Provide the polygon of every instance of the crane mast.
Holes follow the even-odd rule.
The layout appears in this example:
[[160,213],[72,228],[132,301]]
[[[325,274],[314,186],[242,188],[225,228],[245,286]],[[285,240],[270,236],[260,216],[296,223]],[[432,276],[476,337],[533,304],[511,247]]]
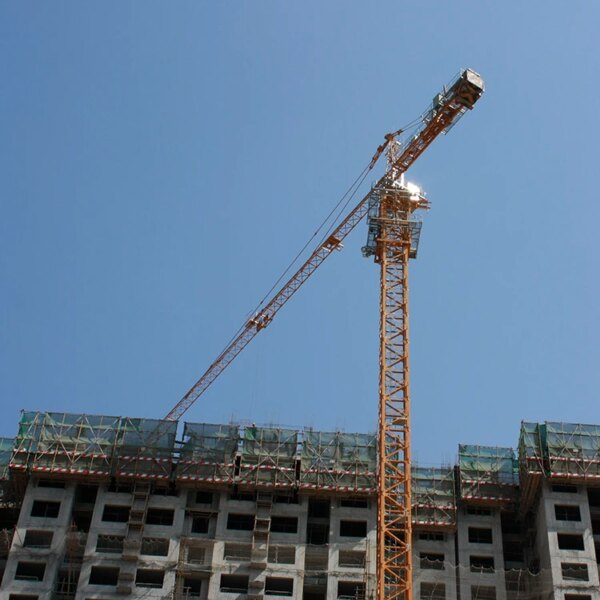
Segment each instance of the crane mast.
[[429,203],[415,186],[405,185],[401,177],[388,186],[374,190],[369,219],[369,238],[362,252],[367,256],[373,255],[380,268],[380,313],[378,455],[377,540],[377,598],[386,600],[398,598],[412,599],[412,552],[410,424],[408,301],[408,261],[416,256],[421,223],[413,216],[416,210],[429,208]]

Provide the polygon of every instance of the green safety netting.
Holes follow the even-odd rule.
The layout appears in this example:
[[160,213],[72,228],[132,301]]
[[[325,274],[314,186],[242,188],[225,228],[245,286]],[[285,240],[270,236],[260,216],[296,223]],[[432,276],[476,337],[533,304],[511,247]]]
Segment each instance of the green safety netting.
[[235,425],[228,425],[197,423],[184,423],[184,440],[181,449],[181,455],[187,458],[195,458],[199,460],[218,462],[231,462],[238,448],[239,440],[239,427]]
[[45,454],[58,453],[74,455],[80,454],[93,455],[110,455],[118,449],[148,453],[158,450],[172,452],[175,440],[177,423],[148,419],[135,419],[126,417],[46,412],[23,412],[19,425],[19,431],[14,445],[20,452]]
[[322,462],[331,466],[337,464],[346,466],[353,463],[364,465],[366,469],[375,470],[377,461],[377,453],[376,436],[371,434],[305,431],[302,446],[302,457],[310,461]]
[[412,481],[412,489],[414,497],[426,496],[432,498],[439,499],[445,502],[454,499],[454,471],[451,467],[446,468],[424,467],[414,467],[411,469]]
[[417,524],[451,525],[456,521],[455,512],[456,507],[455,500],[454,471],[451,467],[444,468],[424,467],[416,466],[411,469],[412,485],[413,521]]
[[8,465],[10,461],[14,447],[15,442],[15,438],[10,438],[0,437],[0,480],[8,479]]
[[516,460],[514,450],[510,448],[459,444],[459,463],[461,479],[480,480],[489,482],[516,485],[518,481],[518,464]]
[[541,448],[540,444],[541,438],[540,426],[536,423],[522,422],[521,426],[519,444],[519,450],[520,458],[537,458],[541,457]]
[[261,427],[245,427],[242,445],[242,455],[244,458],[259,457],[285,458],[293,458],[297,455],[298,439],[298,430],[277,428]]
[[545,430],[546,447],[550,458],[555,457],[569,457],[596,460],[600,458],[600,426],[594,425],[575,424],[567,423],[547,422],[544,424]]

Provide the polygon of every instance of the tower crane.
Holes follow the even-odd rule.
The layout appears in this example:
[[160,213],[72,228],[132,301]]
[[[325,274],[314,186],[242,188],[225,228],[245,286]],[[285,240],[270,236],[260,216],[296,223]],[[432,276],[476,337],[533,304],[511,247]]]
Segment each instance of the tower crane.
[[[414,213],[429,206],[425,197],[416,186],[404,182],[403,175],[439,134],[446,133],[477,101],[484,92],[483,80],[475,71],[466,68],[438,94],[420,118],[414,134],[401,145],[397,139],[402,130],[387,134],[384,142],[377,150],[366,171],[373,168],[383,152],[387,150],[388,163],[386,172],[360,201],[339,223],[328,237],[318,245],[303,265],[246,323],[200,378],[166,416],[165,421],[178,420],[221,374],[262,329],[268,326],[279,311],[332,253],[342,248],[343,241],[363,218],[368,217],[368,239],[363,251],[364,256],[373,256],[380,269],[380,316],[379,379],[377,541],[377,600],[412,599],[410,411],[409,380],[408,291],[408,261],[416,257],[421,223]],[[151,434],[148,443],[161,433],[160,426]]]

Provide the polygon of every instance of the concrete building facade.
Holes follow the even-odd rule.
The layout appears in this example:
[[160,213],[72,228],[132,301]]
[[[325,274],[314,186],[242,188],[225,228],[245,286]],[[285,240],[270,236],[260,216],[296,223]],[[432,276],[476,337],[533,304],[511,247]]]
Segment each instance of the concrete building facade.
[[[182,440],[176,443],[176,423],[150,447],[144,444],[158,423],[144,420],[24,412],[18,436],[0,446],[2,481],[0,568],[2,572],[0,600],[102,600],[130,598],[187,600],[293,598],[308,600],[364,600],[374,598],[376,525],[375,466],[376,439],[373,435],[232,425],[185,424]],[[414,598],[436,600],[522,600],[527,599],[600,600],[598,569],[600,548],[600,434],[590,426],[523,423],[518,452],[505,448],[460,445],[456,466],[413,469],[413,524]]]

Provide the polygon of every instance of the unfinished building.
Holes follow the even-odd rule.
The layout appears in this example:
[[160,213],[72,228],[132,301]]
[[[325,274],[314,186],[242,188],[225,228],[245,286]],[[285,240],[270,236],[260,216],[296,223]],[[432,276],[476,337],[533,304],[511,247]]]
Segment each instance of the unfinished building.
[[[0,439],[1,508],[0,567],[3,573],[0,600],[108,600],[112,598],[260,600],[267,597],[312,600],[354,600],[375,598],[376,492],[376,435],[229,424],[223,425],[184,423],[178,440],[178,423],[145,419],[54,413],[24,412],[15,439]],[[598,565],[600,558],[600,427],[559,423],[522,423],[518,449],[459,445],[457,464],[434,468],[413,467],[413,517],[414,598],[441,600],[559,598],[563,600],[600,600]],[[149,436],[161,423],[160,436]]]

